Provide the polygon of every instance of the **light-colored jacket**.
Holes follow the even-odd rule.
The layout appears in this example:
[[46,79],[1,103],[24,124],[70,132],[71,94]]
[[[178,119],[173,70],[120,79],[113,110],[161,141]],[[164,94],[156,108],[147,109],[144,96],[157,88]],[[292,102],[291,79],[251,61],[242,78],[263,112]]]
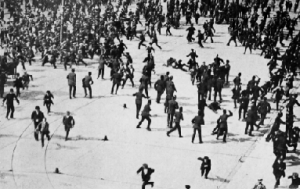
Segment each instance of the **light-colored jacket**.
[[68,84],[70,85],[74,85],[75,87],[76,83],[76,74],[73,72],[72,72],[68,74],[67,78],[68,80]]

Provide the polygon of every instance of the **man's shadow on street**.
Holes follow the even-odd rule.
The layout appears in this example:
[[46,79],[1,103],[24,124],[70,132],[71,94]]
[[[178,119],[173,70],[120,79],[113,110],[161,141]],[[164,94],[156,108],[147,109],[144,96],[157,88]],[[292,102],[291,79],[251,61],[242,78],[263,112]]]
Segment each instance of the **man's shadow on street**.
[[225,179],[218,176],[215,177],[217,178],[212,178],[208,177],[208,180],[216,181],[219,182],[228,183],[231,181],[226,179]]
[[293,167],[294,166],[299,166],[300,164],[300,152],[298,151],[293,153],[288,153],[286,159],[287,163],[286,161],[287,166]]

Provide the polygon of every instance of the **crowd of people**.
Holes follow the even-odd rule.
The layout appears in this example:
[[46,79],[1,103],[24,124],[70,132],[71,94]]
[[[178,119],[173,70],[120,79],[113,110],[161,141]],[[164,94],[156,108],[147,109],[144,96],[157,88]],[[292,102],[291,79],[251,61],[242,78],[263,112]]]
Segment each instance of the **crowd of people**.
[[[132,88],[136,85],[133,80],[135,71],[134,62],[129,52],[125,52],[128,47],[122,39],[132,40],[136,37],[139,41],[137,49],[144,47],[147,52],[138,91],[134,94],[136,106],[136,119],[142,118],[136,128],[141,128],[142,123],[147,120],[147,130],[151,131],[151,101],[148,94],[149,87],[153,86],[157,92],[156,103],[160,104],[162,96],[165,92],[164,112],[166,115],[168,131],[165,135],[169,136],[173,131],[178,130],[179,137],[183,137],[180,124],[184,117],[184,107],[180,107],[175,94],[177,90],[172,76],[169,71],[154,82],[150,79],[155,71],[154,43],[159,49],[164,48],[158,44],[158,36],[162,34],[161,29],[165,27],[167,36],[172,35],[171,28],[177,29],[182,26],[181,17],[185,17],[185,22],[187,34],[186,38],[188,43],[193,43],[197,36],[199,46],[205,49],[205,43],[209,37],[212,44],[215,31],[214,24],[225,23],[229,25],[228,30],[230,37],[227,46],[233,41],[237,47],[239,42],[245,49],[244,53],[249,49],[250,53],[255,50],[260,50],[265,59],[269,59],[269,81],[261,84],[259,75],[254,75],[243,89],[242,84],[242,73],[238,74],[233,81],[228,80],[231,68],[230,60],[225,60],[217,55],[211,64],[200,63],[196,50],[192,49],[187,56],[189,60],[183,64],[183,57],[170,57],[166,62],[165,66],[191,73],[191,84],[197,87],[198,114],[191,121],[193,126],[192,144],[198,132],[199,143],[206,143],[202,139],[202,127],[205,123],[205,106],[215,112],[220,108],[223,113],[216,122],[216,126],[211,133],[218,139],[223,135],[223,142],[226,142],[229,125],[227,119],[233,115],[232,111],[222,109],[222,90],[231,89],[234,108],[238,108],[239,119],[245,123],[245,134],[253,136],[254,126],[258,130],[265,124],[266,115],[272,111],[270,101],[274,101],[276,107],[277,115],[265,141],[273,140],[273,151],[276,157],[273,166],[273,171],[276,181],[275,185],[280,185],[280,178],[285,175],[286,166],[284,161],[288,152],[292,153],[296,152],[299,135],[299,128],[293,125],[294,113],[293,109],[295,105],[300,105],[297,99],[298,95],[291,92],[295,87],[295,82],[300,64],[300,32],[296,33],[295,29],[300,15],[292,16],[298,9],[299,0],[295,2],[294,9],[291,1],[280,0],[277,11],[276,1],[271,0],[232,2],[227,1],[195,0],[173,0],[167,1],[166,13],[161,1],[143,0],[136,2],[129,0],[113,2],[109,1],[84,0],[80,1],[72,0],[65,0],[63,7],[60,0],[28,1],[7,0],[1,3],[1,46],[5,52],[0,59],[0,96],[7,105],[6,119],[14,118],[14,99],[18,102],[22,97],[20,89],[28,88],[33,76],[25,72],[23,76],[17,74],[14,83],[16,94],[12,88],[6,96],[4,91],[8,71],[11,65],[17,66],[21,63],[23,70],[26,70],[26,62],[30,65],[35,64],[37,54],[41,55],[41,67],[48,63],[56,69],[63,65],[64,69],[72,68],[67,77],[69,88],[69,99],[76,99],[76,71],[72,66],[81,64],[88,66],[86,59],[96,59],[98,65],[98,77],[103,79],[105,69],[110,68],[110,78],[112,82],[111,94],[117,95],[120,86],[124,87],[129,78]],[[49,130],[49,123],[38,105],[31,116],[36,131],[34,136],[37,141],[40,131],[43,145],[45,135],[50,141]],[[92,72],[88,73],[81,81],[85,92],[85,97],[93,98],[92,91]],[[150,180],[150,175],[155,171],[145,164],[137,172],[142,172],[143,188],[147,185],[154,185]],[[74,119],[69,111],[63,119],[66,133],[65,140],[68,140],[70,130],[75,124]],[[207,179],[212,161],[207,157],[198,159],[203,161],[202,173]],[[43,98],[49,114],[55,96],[48,90]],[[196,37],[194,24],[198,25],[199,17],[208,17],[203,24],[203,32],[198,29]],[[293,180],[292,185],[299,185],[299,179],[296,173],[289,177]],[[142,98],[149,100],[142,110]],[[286,109],[287,114],[286,123],[281,119]],[[7,10],[11,19],[5,19],[4,10]],[[281,130],[280,124],[286,124],[286,131]],[[150,44],[145,44],[146,36],[151,40]],[[131,9],[132,3],[136,3],[136,10]],[[256,188],[262,188],[261,179]],[[280,48],[284,48],[285,52],[280,54]],[[272,98],[267,98],[267,94],[271,94]]]

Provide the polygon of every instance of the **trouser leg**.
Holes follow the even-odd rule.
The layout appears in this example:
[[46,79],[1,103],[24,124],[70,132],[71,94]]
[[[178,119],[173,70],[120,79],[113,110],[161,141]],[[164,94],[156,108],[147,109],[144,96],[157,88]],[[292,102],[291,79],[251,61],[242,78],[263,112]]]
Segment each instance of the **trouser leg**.
[[267,114],[263,113],[261,115],[261,120],[259,124],[260,126],[260,124],[263,125],[264,125],[264,121],[266,117],[266,115]]
[[193,130],[192,141],[193,144],[194,140],[196,132],[196,128],[194,128]]
[[71,99],[72,94],[71,96],[72,92],[72,85],[69,85],[69,96]]
[[150,117],[146,117],[147,122],[148,120],[148,124],[147,128],[150,128],[151,122],[151,121]]
[[179,137],[183,136],[181,134],[181,125],[180,127],[179,123],[176,123],[177,126],[176,126],[178,130]]
[[202,143],[202,135],[201,126],[198,130],[197,128],[199,137],[199,142]]
[[117,83],[113,83],[111,91],[111,95],[112,93],[113,95],[114,87],[116,84]]
[[138,119],[139,118],[139,114],[142,104],[136,104],[136,118]]
[[41,133],[41,139],[42,147],[44,147],[44,137],[45,133]]
[[15,109],[14,106],[11,106],[10,109],[11,109],[11,113],[10,118],[14,118],[14,113]]
[[87,92],[86,87],[82,87],[84,88],[85,96],[87,96]]
[[204,169],[206,170],[205,173],[205,177],[207,180],[208,175],[210,171],[210,169]]
[[48,103],[46,105],[48,113],[51,111],[51,105],[52,104]]
[[70,129],[68,128],[67,127],[66,132],[65,140],[68,140],[69,133]]
[[92,89],[90,85],[89,88],[88,86],[90,98],[92,98]]
[[21,93],[20,92],[20,87],[16,87],[16,93],[17,97],[19,97]]
[[39,122],[34,122],[34,137],[37,142],[39,140],[38,137],[39,139],[38,135],[39,135],[38,131],[35,131],[40,129],[37,128],[39,124]]
[[226,142],[226,138],[228,131],[228,129],[225,129],[223,139],[224,142]]
[[9,115],[11,110],[11,106],[7,105],[7,112],[6,117],[7,119]]
[[142,117],[142,118],[140,122],[138,123],[138,127],[141,125],[146,118],[143,116]]
[[176,126],[174,127],[169,131],[167,133],[169,134],[173,132],[178,128]]
[[150,97],[148,95],[148,86],[145,86],[145,89],[146,97]]

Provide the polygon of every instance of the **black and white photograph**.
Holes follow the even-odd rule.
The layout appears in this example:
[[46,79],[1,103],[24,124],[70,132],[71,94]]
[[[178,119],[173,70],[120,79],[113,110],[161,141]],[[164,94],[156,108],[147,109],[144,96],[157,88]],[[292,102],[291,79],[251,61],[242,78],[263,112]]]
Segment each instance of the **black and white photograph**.
[[263,189],[300,188],[300,151],[298,147],[300,131],[300,0],[0,0],[0,189],[196,189]]

